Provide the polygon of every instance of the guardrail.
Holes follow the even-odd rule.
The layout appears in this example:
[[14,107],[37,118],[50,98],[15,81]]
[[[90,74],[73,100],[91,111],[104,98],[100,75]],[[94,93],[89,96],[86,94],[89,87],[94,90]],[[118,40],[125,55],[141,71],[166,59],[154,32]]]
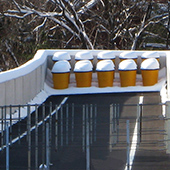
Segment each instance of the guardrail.
[[[122,157],[121,159],[125,166],[132,166],[132,158],[136,150],[145,149],[150,151],[151,147],[156,147],[157,150],[161,149],[165,149],[164,143],[169,142],[169,138],[164,140],[164,136],[168,136],[162,126],[154,128],[150,124],[149,128],[145,126],[147,122],[156,122],[161,124],[162,120],[170,121],[158,116],[160,114],[152,114],[144,113],[144,109],[152,108],[155,105],[159,110],[163,105],[167,107],[167,103],[139,104],[129,104],[115,103],[108,105],[87,104],[79,105],[74,104],[58,105],[54,105],[50,102],[49,104],[37,105],[28,105],[20,106],[20,105],[0,107],[1,111],[3,111],[4,115],[0,122],[0,126],[2,130],[0,134],[1,136],[0,145],[1,161],[0,168],[5,170],[5,162],[7,167],[13,167],[13,169],[39,170],[43,165],[49,167],[59,167],[64,164],[68,166],[70,165],[70,159],[75,170],[78,165],[78,169],[83,169],[90,170],[91,161],[94,159],[99,159],[107,157],[114,158],[109,153],[120,151],[127,155],[127,157]],[[8,119],[5,114],[8,107],[10,111],[17,109],[18,111],[14,120],[12,111]],[[23,119],[20,113],[23,107],[26,107],[27,118]],[[132,108],[131,116],[127,117],[128,107]],[[145,140],[149,133],[153,137],[148,140]],[[35,107],[35,112],[31,113],[31,107]],[[103,164],[108,164],[107,160],[103,159]],[[123,113],[120,107],[124,107],[124,115]],[[85,162],[80,165],[79,160]],[[16,149],[19,154],[16,158]],[[12,126],[15,121],[19,122]],[[5,150],[6,152],[7,159],[5,159]],[[116,168],[117,164],[114,164],[114,168]],[[133,151],[133,154],[129,151]],[[14,159],[9,159],[11,157]]]

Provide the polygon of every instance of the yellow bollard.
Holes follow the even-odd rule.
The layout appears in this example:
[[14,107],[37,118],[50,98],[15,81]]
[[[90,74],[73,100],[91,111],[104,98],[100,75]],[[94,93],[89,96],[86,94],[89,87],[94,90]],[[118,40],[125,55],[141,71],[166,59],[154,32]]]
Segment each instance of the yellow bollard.
[[56,62],[53,67],[52,69],[53,83],[55,89],[63,89],[68,88],[69,84],[70,74],[70,69],[71,67],[68,61],[64,60],[63,60]]
[[142,76],[143,86],[151,86],[157,83],[158,81],[159,67],[159,63],[157,59],[155,58],[148,58],[150,59],[145,59],[141,64],[141,72]]
[[68,88],[70,76],[70,75],[69,71],[68,73],[53,73],[53,80],[54,88],[57,89],[64,89]]
[[113,62],[111,61],[113,60],[102,60],[98,62],[96,67],[98,82],[98,86],[101,87],[111,87],[113,86],[114,74],[115,67]]
[[79,87],[89,87],[91,86],[92,78],[92,71],[93,67],[92,64],[89,60],[82,60],[77,62],[76,62],[74,70],[76,81],[76,86]]
[[92,77],[92,71],[88,72],[75,72],[76,81],[77,87],[91,87]]
[[123,60],[119,65],[119,66],[118,70],[119,68],[120,81],[121,87],[134,86],[136,85],[136,78],[137,66],[134,60],[132,59],[126,59],[128,60]]
[[136,85],[136,70],[119,70],[120,77],[121,87],[134,86]]

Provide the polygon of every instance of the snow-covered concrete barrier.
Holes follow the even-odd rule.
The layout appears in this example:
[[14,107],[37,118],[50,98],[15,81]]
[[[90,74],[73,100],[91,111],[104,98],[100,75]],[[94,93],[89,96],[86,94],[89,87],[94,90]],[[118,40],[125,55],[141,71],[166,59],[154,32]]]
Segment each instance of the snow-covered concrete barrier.
[[[54,63],[52,59],[53,55],[58,51],[64,51],[68,52],[71,57],[71,61],[70,61],[72,68],[72,73],[74,68],[75,60],[75,56],[77,52],[82,50],[61,50],[57,49],[55,50],[38,50],[33,59],[29,61],[23,65],[17,68],[7,71],[0,73],[0,106],[11,105],[23,105],[29,103],[42,103],[45,99],[51,95],[74,94],[95,93],[99,93],[135,92],[156,91],[160,90],[161,95],[163,100],[163,102],[167,103],[167,106],[164,113],[163,113],[167,120],[165,124],[165,128],[167,132],[166,140],[167,152],[170,153],[170,123],[169,119],[170,115],[170,103],[169,105],[170,97],[170,51],[157,51],[160,57],[159,59],[160,65],[160,72],[163,71],[163,77],[162,75],[163,82],[157,85],[145,87],[138,84],[137,86],[131,87],[118,87],[115,81],[113,87],[109,87],[101,88],[98,87],[98,83],[92,81],[92,87],[84,88],[78,88],[75,86],[71,86],[67,89],[62,90],[58,90],[54,89],[51,76],[51,71]],[[93,60],[94,70],[97,63],[97,59],[98,53],[105,50],[91,50],[93,56]],[[124,50],[116,51],[112,50],[115,54],[115,69],[118,69],[119,56]],[[133,51],[138,57],[138,67],[141,63],[141,55],[147,51]],[[75,77],[70,76],[74,79]]]
[[1,97],[0,102],[0,106],[9,105],[21,104],[25,104],[29,102],[32,99],[43,89],[45,77],[46,65],[46,59],[47,61],[46,55],[44,50],[40,50],[35,54],[34,58],[23,65],[15,69],[10,70],[5,72],[1,72],[0,75],[0,91]]
[[[52,57],[56,51],[66,51],[70,54],[71,58],[71,63],[72,67],[73,67],[75,60],[75,54],[82,50],[61,50],[55,49],[57,50],[38,50],[33,59],[29,61],[23,65],[15,69],[0,73],[0,91],[1,97],[0,102],[0,106],[8,105],[25,104],[29,102],[33,99],[42,91],[43,91],[46,86],[46,80],[49,78],[45,76],[49,75],[48,74],[48,70],[51,70],[53,64]],[[168,98],[170,98],[170,60],[170,52],[168,51],[158,51],[158,52],[160,56],[160,60],[161,68],[166,67],[167,75],[167,87],[168,91],[167,92]],[[97,54],[104,50],[91,50],[91,52],[94,57],[94,65],[96,65],[97,61]],[[117,50],[119,51],[114,51],[116,58],[116,62],[118,62],[120,53],[124,52],[125,51]],[[139,58],[145,51],[134,51]],[[97,91],[101,91],[102,90],[97,87],[96,86]],[[53,92],[57,93],[59,92],[55,90],[51,92]],[[105,89],[103,88],[103,92],[105,92]],[[119,90],[121,91],[121,89],[119,86]],[[128,91],[132,89],[130,87]],[[114,93],[114,89],[110,89],[113,91]],[[116,87],[112,87],[115,88],[117,92]],[[69,90],[68,88],[66,92]],[[79,89],[76,90],[79,91]]]

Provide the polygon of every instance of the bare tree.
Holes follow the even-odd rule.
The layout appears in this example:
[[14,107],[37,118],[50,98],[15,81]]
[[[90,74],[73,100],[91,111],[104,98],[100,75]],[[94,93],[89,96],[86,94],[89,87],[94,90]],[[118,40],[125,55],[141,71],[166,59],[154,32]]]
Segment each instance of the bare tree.
[[[22,57],[18,56],[27,56],[26,59],[39,48],[75,48],[98,49],[145,49],[148,43],[163,43],[168,49],[169,35],[169,10],[166,2],[165,7],[161,7],[160,4],[151,0],[82,0],[42,0],[38,1],[34,0],[12,0],[8,1],[0,0],[0,3],[5,3],[0,10],[0,27],[2,35],[0,33],[1,41],[1,47],[0,56],[3,56],[2,61],[8,54],[12,60],[15,61],[15,66],[22,63]],[[8,49],[7,46],[4,42],[8,42]]]
[[106,48],[110,48],[112,49],[116,48],[121,49],[130,49],[134,50],[140,48],[149,41],[151,36],[152,41],[157,41],[156,39],[162,40],[166,45],[165,38],[167,37],[158,29],[162,28],[166,34],[167,30],[166,28],[166,23],[168,19],[168,12],[165,7],[162,11],[159,6],[161,4],[151,1],[141,1],[137,0],[135,1],[104,1],[105,5],[102,13],[94,11],[90,11],[93,17],[97,20],[98,24],[96,24],[95,42],[97,44],[97,37],[100,37],[101,34],[105,34],[105,37],[108,37],[107,41],[108,43],[105,42]]
[[[37,23],[41,23],[33,29],[33,32],[38,32],[39,29],[45,26],[49,28],[45,31],[50,31],[58,28],[63,30],[62,31],[67,35],[68,40],[66,40],[66,44],[68,44],[70,40],[71,39],[75,38],[79,39],[82,44],[81,47],[84,48],[93,48],[93,47],[86,33],[86,31],[82,22],[76,10],[82,10],[82,14],[84,12],[83,8],[87,8],[88,3],[82,7],[81,8],[80,3],[73,1],[74,2],[62,0],[48,0],[43,2],[43,0],[41,5],[35,3],[38,3],[36,2],[24,1],[24,3],[18,3],[17,1],[13,0],[12,1],[14,5],[14,6],[12,10],[8,10],[2,14],[6,17],[12,17],[20,19],[22,19],[30,17],[31,19],[28,24],[28,25],[36,22]],[[76,5],[79,4],[79,6]],[[49,27],[52,26],[51,28]]]
[[91,0],[85,2],[78,0],[71,1],[61,0],[43,0],[39,1],[31,0],[16,0],[6,1],[0,0],[0,26],[1,32],[0,34],[1,40],[0,44],[1,48],[0,56],[4,56],[1,60],[3,61],[4,57],[10,59],[7,56],[11,57],[12,61],[14,61],[14,64],[9,64],[4,67],[10,69],[10,68],[18,66],[17,58],[19,60],[19,64],[22,64],[22,60],[21,55],[28,59],[30,58],[29,54],[33,55],[36,50],[40,48],[73,48],[74,44],[76,44],[75,48],[76,47],[82,48],[93,49],[94,48],[86,32],[86,30],[82,21],[81,16],[84,15],[87,10],[97,3],[101,3],[101,0]]

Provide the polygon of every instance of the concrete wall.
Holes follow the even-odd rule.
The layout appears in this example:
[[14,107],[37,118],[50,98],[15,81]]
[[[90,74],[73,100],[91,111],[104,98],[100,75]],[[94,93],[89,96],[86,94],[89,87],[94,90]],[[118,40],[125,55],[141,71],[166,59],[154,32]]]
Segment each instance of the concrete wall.
[[166,147],[166,151],[169,155],[170,151],[170,54],[168,51],[167,54],[166,60],[167,66],[167,95],[166,110],[166,116],[165,125],[165,129],[167,133],[166,137],[165,135]]
[[170,52],[167,52],[166,62],[167,64],[167,98],[170,99]]
[[170,151],[170,101],[167,101],[166,104],[166,116],[165,125],[165,129],[167,133],[167,135],[165,136],[166,150],[166,151],[169,155]]
[[32,99],[43,89],[44,85],[46,66],[46,53],[44,50],[40,50],[35,54],[34,58],[25,64],[18,68],[4,72],[0,72],[0,96],[1,94],[0,102],[0,106],[9,105],[21,104],[25,104],[29,102]]

